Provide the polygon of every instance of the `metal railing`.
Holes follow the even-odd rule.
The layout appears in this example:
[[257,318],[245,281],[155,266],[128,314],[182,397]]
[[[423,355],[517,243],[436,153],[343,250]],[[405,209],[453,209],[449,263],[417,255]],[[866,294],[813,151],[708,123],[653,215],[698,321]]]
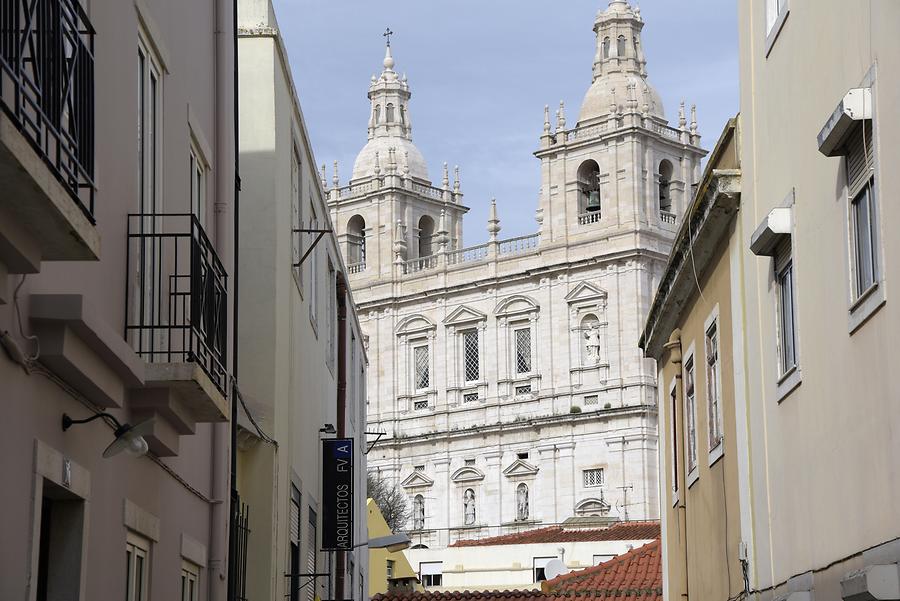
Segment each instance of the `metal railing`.
[[498,251],[499,255],[511,255],[526,254],[539,247],[540,241],[540,233],[535,234],[507,239],[499,242]]
[[135,351],[148,362],[198,362],[220,391],[225,392],[227,381],[227,273],[214,248],[196,216],[189,214],[145,214],[128,214],[126,261],[127,312],[125,334]]
[[578,223],[581,225],[586,225],[596,223],[601,220],[601,211],[595,211],[593,212],[588,212],[582,213],[578,215]]
[[76,203],[93,223],[95,185],[94,180],[95,111],[94,80],[94,30],[78,0],[0,0],[0,106],[49,167]]

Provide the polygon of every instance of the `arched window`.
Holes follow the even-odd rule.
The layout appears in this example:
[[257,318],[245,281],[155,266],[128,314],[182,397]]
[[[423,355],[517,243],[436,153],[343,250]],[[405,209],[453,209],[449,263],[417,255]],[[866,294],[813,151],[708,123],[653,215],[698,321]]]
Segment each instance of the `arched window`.
[[516,521],[526,521],[529,517],[529,493],[527,485],[525,483],[521,483],[517,486],[516,493]]
[[392,104],[388,104],[386,108],[386,122],[391,123],[394,121],[394,105]]
[[464,493],[463,499],[464,517],[464,525],[474,525],[476,520],[476,509],[475,505],[476,501],[474,489],[468,488]]
[[424,498],[420,493],[414,497],[413,504],[413,530],[420,530],[424,529],[425,519],[425,502]]
[[673,172],[673,167],[670,161],[666,160],[661,160],[658,173],[659,177],[659,207],[660,211],[668,212],[672,212],[672,203],[670,185]]
[[610,44],[610,37],[604,37],[602,44],[602,58],[606,59],[609,58]]
[[401,104],[399,108],[399,112],[400,122],[401,124],[405,124],[405,109],[404,105]]
[[366,257],[365,222],[362,216],[357,214],[350,218],[347,225],[347,262],[352,265],[359,264],[365,267]]
[[381,118],[381,109],[380,105],[376,105],[374,111],[374,121],[377,126],[380,122]]
[[586,160],[579,168],[577,173],[579,190],[579,215],[589,213],[593,214],[590,223],[599,220],[601,208],[600,186],[599,177],[600,171],[599,166],[595,160]]
[[425,215],[420,218],[418,226],[419,231],[418,250],[418,257],[425,257],[433,255],[432,240],[434,235],[435,227],[434,220],[429,216]]
[[601,340],[600,323],[597,317],[592,314],[586,314],[581,322],[580,327],[582,338],[581,364],[585,366],[598,365],[601,361]]
[[617,56],[620,58],[624,58],[626,55],[626,40],[625,36],[619,36],[617,40]]

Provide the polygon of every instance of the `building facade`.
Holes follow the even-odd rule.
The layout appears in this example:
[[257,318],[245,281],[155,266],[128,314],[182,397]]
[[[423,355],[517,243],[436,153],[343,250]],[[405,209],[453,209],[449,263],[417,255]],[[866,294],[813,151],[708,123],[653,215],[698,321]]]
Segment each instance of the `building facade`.
[[[239,0],[239,78],[241,121],[240,153],[243,194],[240,212],[241,281],[238,337],[242,352],[237,378],[244,410],[239,419],[238,482],[249,524],[246,598],[264,600],[367,599],[369,587],[367,542],[365,402],[366,356],[356,310],[347,285],[347,272],[337,245],[284,44],[270,0]],[[353,439],[354,495],[351,513],[355,549],[348,552],[324,551],[323,514],[330,509],[323,502],[321,439],[334,436]]]
[[225,599],[228,574],[230,381],[235,350],[231,332],[234,300],[233,215],[235,185],[233,20],[230,1],[203,0],[187,3],[151,0],[133,2],[48,0],[44,2],[4,2],[0,14],[0,292],[0,386],[6,423],[1,442],[3,486],[0,495],[0,599],[93,599]]
[[656,378],[651,364],[635,345],[702,157],[695,115],[680,111],[677,128],[668,125],[660,98],[648,81],[641,37],[644,22],[639,10],[620,0],[612,0],[593,23],[597,41],[592,81],[573,128],[560,105],[554,128],[547,106],[537,152],[543,180],[536,214],[537,234],[502,240],[498,207],[492,205],[488,243],[463,248],[463,200],[459,176],[444,165],[439,185],[433,185],[428,166],[411,139],[410,83],[396,72],[391,47],[387,49],[382,73],[371,80],[368,141],[357,158],[348,184],[342,186],[336,167],[327,193],[329,207],[347,263],[371,363],[368,384],[368,429],[385,434],[369,455],[369,469],[405,488],[413,514],[408,525],[416,546],[441,549],[456,540],[489,536],[560,523],[573,516],[603,516],[622,520],[654,518],[658,516]]
[[900,5],[888,0],[848,3],[831,0],[741,1],[739,7],[742,133],[742,205],[739,223],[747,252],[743,253],[747,421],[749,436],[749,494],[752,510],[741,513],[742,539],[748,543],[749,585],[761,598],[826,599],[899,598],[897,567],[900,556],[900,481],[897,470],[900,385],[892,376],[892,345],[900,332],[900,314],[889,289],[900,277],[900,238],[892,233],[900,218],[893,196],[900,185],[897,169],[900,124],[895,107],[900,97],[900,41],[896,34]]
[[649,358],[656,360],[659,381],[660,474],[663,568],[663,586],[666,598],[729,599],[743,592],[745,559],[742,555],[741,514],[750,505],[738,483],[746,481],[746,429],[738,413],[746,411],[743,393],[743,318],[741,296],[741,260],[745,250],[737,223],[741,194],[739,119],[730,120],[708,161],[692,205],[685,211],[685,225],[681,228],[649,314],[641,344]]

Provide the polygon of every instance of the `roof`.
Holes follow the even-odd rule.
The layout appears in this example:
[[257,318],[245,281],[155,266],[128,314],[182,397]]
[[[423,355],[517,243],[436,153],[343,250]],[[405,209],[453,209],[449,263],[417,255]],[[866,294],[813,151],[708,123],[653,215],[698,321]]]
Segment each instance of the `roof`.
[[607,601],[645,601],[663,601],[660,542],[658,538],[643,546],[637,548],[597,566],[563,575],[542,584],[542,590],[531,590],[428,592],[397,592],[386,595],[375,595],[371,601],[468,601],[472,600],[499,601],[565,601],[577,597],[587,597]]
[[617,522],[608,528],[579,529],[566,528],[562,526],[554,526],[517,533],[475,540],[462,540],[449,545],[453,547],[486,546],[502,545],[568,542],[585,542],[639,540],[652,540],[660,537],[660,522],[652,521]]
[[543,583],[542,588],[547,596],[553,597],[563,593],[590,593],[594,596],[609,599],[628,597],[641,599],[647,601],[662,599],[661,545],[660,539],[651,542],[612,559],[597,566],[563,575]]

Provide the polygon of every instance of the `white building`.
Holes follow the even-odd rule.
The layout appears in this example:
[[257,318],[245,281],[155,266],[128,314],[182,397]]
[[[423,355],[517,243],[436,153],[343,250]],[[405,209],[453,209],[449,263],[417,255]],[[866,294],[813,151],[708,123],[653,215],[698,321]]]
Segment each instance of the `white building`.
[[644,24],[639,10],[620,0],[614,0],[594,21],[597,44],[592,80],[575,127],[568,127],[562,104],[553,129],[547,107],[537,152],[542,175],[537,234],[500,240],[500,221],[493,205],[485,244],[462,249],[464,207],[457,173],[452,184],[445,164],[439,185],[433,185],[426,162],[412,141],[408,82],[397,74],[389,46],[381,75],[372,79],[368,95],[372,103],[367,143],[358,155],[349,184],[341,187],[336,168],[327,200],[346,261],[368,348],[368,430],[387,433],[368,456],[369,469],[402,484],[415,511],[409,526],[416,544],[439,549],[453,542],[560,523],[573,515],[602,515],[617,519],[649,519],[658,517],[656,371],[636,347],[641,328],[703,155],[693,113],[689,124],[682,107],[678,127],[669,127],[660,98],[647,80],[640,34]]

